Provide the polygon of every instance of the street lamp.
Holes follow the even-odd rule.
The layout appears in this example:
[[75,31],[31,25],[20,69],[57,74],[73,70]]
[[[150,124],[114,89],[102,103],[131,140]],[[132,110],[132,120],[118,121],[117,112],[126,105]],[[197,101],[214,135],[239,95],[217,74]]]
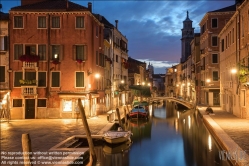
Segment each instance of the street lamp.
[[210,79],[206,79],[206,82],[209,83],[212,81]]
[[231,71],[232,75],[233,74],[237,73],[237,69],[236,68],[232,68]]
[[99,72],[98,74],[97,72],[95,75],[95,78],[99,78],[100,76]]

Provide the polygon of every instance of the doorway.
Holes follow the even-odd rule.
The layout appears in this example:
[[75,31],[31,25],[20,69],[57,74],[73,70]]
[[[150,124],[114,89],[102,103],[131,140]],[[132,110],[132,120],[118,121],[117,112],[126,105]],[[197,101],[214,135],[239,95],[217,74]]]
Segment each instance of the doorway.
[[35,99],[26,99],[25,102],[25,119],[35,119]]

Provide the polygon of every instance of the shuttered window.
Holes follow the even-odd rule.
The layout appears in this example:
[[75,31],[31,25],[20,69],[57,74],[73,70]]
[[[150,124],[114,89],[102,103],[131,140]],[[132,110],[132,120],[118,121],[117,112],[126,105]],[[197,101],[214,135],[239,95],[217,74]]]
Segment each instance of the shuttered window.
[[22,72],[15,72],[14,75],[14,87],[20,87],[21,86],[19,80],[23,79],[22,78]]
[[84,72],[76,72],[76,87],[84,87]]
[[51,80],[51,87],[60,87],[60,72],[52,72],[51,77],[52,77]]
[[37,107],[46,107],[46,99],[38,99],[37,102]]
[[13,99],[13,107],[22,107],[22,99]]
[[5,82],[5,66],[0,66],[0,82]]
[[19,58],[23,53],[23,45],[21,44],[15,44],[14,47],[14,60],[19,60]]
[[14,16],[14,28],[23,28],[23,17],[21,16]]
[[46,72],[39,72],[38,75],[38,87],[46,87]]
[[84,17],[83,16],[80,16],[76,17],[76,28],[84,28]]

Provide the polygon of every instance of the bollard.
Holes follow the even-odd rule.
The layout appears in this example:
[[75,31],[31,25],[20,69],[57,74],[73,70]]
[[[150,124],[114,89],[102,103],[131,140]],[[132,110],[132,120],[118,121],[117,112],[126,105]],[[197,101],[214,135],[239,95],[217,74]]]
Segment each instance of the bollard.
[[90,153],[90,160],[88,164],[89,166],[92,165],[90,166],[95,166],[97,162],[97,158],[95,152],[93,143],[90,130],[88,125],[85,113],[84,107],[82,105],[80,97],[78,100],[78,104],[81,115],[84,128],[86,133],[87,139],[89,145]]
[[26,134],[22,134],[22,146],[23,152],[24,162],[24,166],[32,166],[31,159],[32,154],[31,145],[31,140],[29,135],[28,133]]
[[119,108],[116,108],[116,110],[119,122],[120,127],[122,127],[123,128],[120,116]]

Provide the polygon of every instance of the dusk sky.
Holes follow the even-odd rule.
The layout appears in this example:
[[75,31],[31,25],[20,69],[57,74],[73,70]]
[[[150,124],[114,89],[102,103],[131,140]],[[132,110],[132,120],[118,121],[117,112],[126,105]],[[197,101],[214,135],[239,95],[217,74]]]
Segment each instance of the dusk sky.
[[[183,22],[186,18],[187,11],[189,11],[189,17],[193,22],[193,26],[195,29],[195,33],[200,33],[199,23],[205,14],[209,11],[215,10],[235,4],[235,0],[226,1],[224,0],[187,0],[183,1],[175,0],[139,1],[130,0],[122,1],[118,0],[114,1],[108,1],[110,0],[102,1],[72,0],[70,1],[87,7],[87,2],[92,2],[93,8],[93,13],[100,14],[104,16],[109,22],[115,25],[115,20],[119,20],[118,27],[119,31],[128,38],[128,54],[131,58],[154,65],[155,74],[165,74],[166,68],[179,63],[181,54],[181,30],[183,26]],[[2,4],[2,12],[8,13],[11,7],[20,6],[21,0],[0,0]]]

